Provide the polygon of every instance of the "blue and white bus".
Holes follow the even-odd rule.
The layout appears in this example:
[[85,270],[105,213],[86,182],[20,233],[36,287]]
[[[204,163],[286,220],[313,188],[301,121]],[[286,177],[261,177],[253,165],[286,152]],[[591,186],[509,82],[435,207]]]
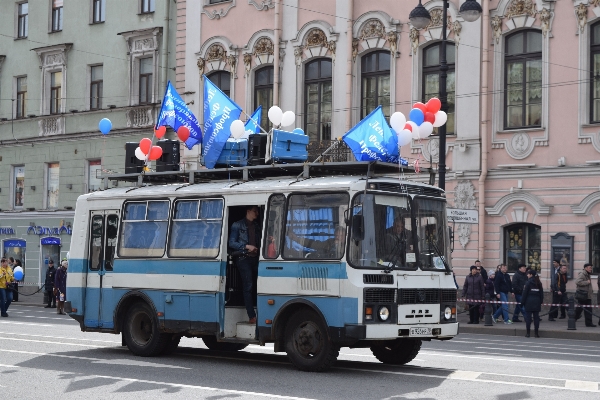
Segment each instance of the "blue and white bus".
[[[154,356],[175,350],[182,337],[199,337],[210,350],[238,351],[250,344],[274,343],[274,352],[286,352],[294,365],[301,370],[318,371],[329,368],[336,360],[340,347],[369,348],[382,363],[407,364],[417,355],[423,340],[447,340],[457,335],[456,292],[450,262],[450,243],[444,192],[437,187],[399,179],[398,165],[374,163],[323,163],[314,164],[250,167],[171,174],[172,182],[113,188],[80,196],[77,201],[70,254],[66,311],[79,323],[82,331],[121,334],[123,342],[135,355]],[[262,234],[255,296],[257,324],[248,323],[239,276],[228,240],[231,225],[244,217],[248,205],[259,206]],[[142,178],[146,181],[169,181],[166,173],[149,173]],[[113,175],[111,179],[139,179],[128,175]]]

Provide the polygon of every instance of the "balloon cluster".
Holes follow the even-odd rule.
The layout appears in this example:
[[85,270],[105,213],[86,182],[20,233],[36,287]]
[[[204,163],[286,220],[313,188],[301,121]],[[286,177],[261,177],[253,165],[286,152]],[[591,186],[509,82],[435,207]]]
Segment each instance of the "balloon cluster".
[[139,147],[136,148],[135,153],[136,158],[143,161],[153,161],[159,159],[162,155],[162,148],[159,146],[152,146],[152,140],[148,138],[144,138],[140,140]]
[[409,114],[410,120],[407,121],[405,115],[400,112],[394,113],[390,119],[390,124],[398,136],[398,145],[403,146],[409,143],[413,139],[422,139],[426,138],[432,134],[433,128],[443,126],[447,120],[447,114],[440,110],[441,106],[441,101],[437,98],[432,98],[425,104],[419,102],[415,103]]
[[272,106],[268,112],[268,117],[271,123],[275,126],[279,126],[284,127],[291,126],[295,121],[295,115],[293,111],[288,111],[284,112],[277,106]]

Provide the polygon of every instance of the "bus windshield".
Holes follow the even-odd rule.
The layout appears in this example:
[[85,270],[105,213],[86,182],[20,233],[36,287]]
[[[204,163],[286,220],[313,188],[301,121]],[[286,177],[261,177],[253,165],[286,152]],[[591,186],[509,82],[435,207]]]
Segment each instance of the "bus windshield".
[[360,240],[351,240],[348,257],[350,264],[356,267],[413,270],[420,269],[434,269],[445,270],[444,261],[447,254],[446,225],[446,213],[443,201],[420,198],[412,199],[408,196],[394,195],[378,195],[368,194],[355,197],[352,210],[352,215],[364,215],[364,238]]

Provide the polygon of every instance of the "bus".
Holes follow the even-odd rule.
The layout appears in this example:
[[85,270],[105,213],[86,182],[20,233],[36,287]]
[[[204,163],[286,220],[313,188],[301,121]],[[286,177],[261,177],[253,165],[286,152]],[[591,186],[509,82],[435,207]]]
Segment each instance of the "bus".
[[[451,248],[444,191],[434,186],[404,179],[405,168],[400,172],[398,165],[375,162],[350,162],[259,166],[185,172],[109,175],[110,180],[138,180],[134,186],[110,188],[105,176],[105,190],[82,195],[77,199],[72,238],[65,310],[79,324],[82,331],[122,334],[122,343],[138,356],[155,356],[175,351],[182,337],[201,338],[208,349],[218,351],[240,351],[250,344],[273,343],[274,352],[286,352],[293,365],[303,371],[324,371],[333,365],[341,347],[369,348],[379,361],[397,366],[414,360],[424,340],[448,340],[458,334],[456,307],[457,294],[449,255]],[[227,245],[232,224],[245,218],[248,206],[258,206],[261,234],[252,305],[257,312],[256,324],[248,321],[237,262],[241,255]]]

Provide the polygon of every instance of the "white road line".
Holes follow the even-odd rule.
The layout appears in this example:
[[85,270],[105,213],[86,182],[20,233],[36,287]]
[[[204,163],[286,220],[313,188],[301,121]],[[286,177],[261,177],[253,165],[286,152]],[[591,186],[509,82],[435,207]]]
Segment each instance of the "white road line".
[[30,316],[20,316],[20,317],[24,318],[28,318],[45,319],[59,320],[68,321],[74,321],[73,319],[65,317],[48,317]]
[[105,348],[109,348],[112,346],[102,346],[89,344],[69,343],[62,342],[56,341],[43,341],[39,340],[27,339],[7,337],[3,337],[1,341],[19,341],[39,343],[52,344],[83,347]]
[[583,381],[571,380],[567,380],[565,384],[565,387],[571,389],[576,389],[590,391],[598,391],[598,383],[596,382]]
[[[506,358],[492,357],[483,357],[463,355],[454,353],[445,353],[419,352],[419,356],[447,357],[458,358],[468,358],[472,359],[485,360],[504,361],[513,363],[517,360],[513,359]],[[596,363],[588,364],[581,364],[559,363],[555,362],[555,360],[552,360],[551,366],[568,366],[590,368],[600,368],[600,365],[593,365]],[[535,361],[524,359],[518,359],[519,363],[542,364],[548,365],[551,361]]]
[[48,324],[28,323],[21,322],[5,321],[0,321],[0,324],[13,325],[24,325],[40,327],[52,327],[53,325]]
[[69,337],[54,336],[48,335],[40,335],[26,334],[7,332],[0,332],[0,335],[15,335],[20,336],[35,337],[55,339],[77,340],[81,341],[100,342],[104,343],[121,344],[121,341],[108,341],[93,339],[85,339]]
[[[548,351],[532,350],[520,349],[517,351],[522,352],[538,353],[551,354],[556,354],[565,355],[565,352],[554,352]],[[593,357],[600,357],[600,355],[589,354],[585,354],[571,353],[569,351],[568,355],[571,356]],[[477,349],[488,349],[488,347],[474,347]]]
[[[597,349],[592,346],[588,346],[566,345],[562,345],[561,343],[560,348],[567,347],[567,346],[571,348],[582,350],[591,351],[600,351],[600,349]],[[514,343],[510,343],[510,347],[517,347],[540,348],[546,348],[551,344],[541,345],[519,344]],[[453,339],[451,343],[462,343],[467,344],[471,346],[474,344],[472,341],[462,341]],[[503,342],[504,344],[508,344],[507,342]],[[503,341],[498,341],[501,342]]]
[[[467,335],[480,336],[478,337],[469,337],[469,340],[473,340],[489,342],[500,342],[505,343],[514,341],[514,339],[523,339],[515,336],[507,336],[506,339],[488,339],[489,334],[474,334],[468,333],[470,334],[461,334],[463,335]],[[564,344],[561,343],[561,346],[566,346],[570,347],[577,346],[581,345],[573,345],[567,343],[572,343],[572,339],[545,338],[548,340],[548,344],[552,343],[553,345],[557,342],[568,342]],[[591,345],[597,345],[599,341],[587,340],[577,340],[577,342],[588,343]],[[543,334],[543,327],[541,331]],[[544,339],[542,337],[542,342]],[[592,330],[589,331],[592,332]]]

